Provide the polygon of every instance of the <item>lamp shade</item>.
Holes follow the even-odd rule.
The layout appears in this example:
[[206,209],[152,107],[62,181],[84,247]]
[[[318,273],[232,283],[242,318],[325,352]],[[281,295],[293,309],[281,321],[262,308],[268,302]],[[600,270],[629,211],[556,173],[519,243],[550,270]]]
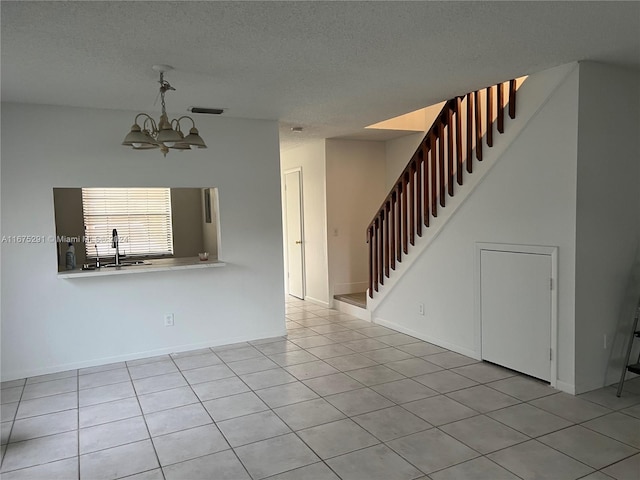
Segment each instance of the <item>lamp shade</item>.
[[198,129],[194,127],[190,129],[190,133],[180,143],[187,145],[191,148],[208,148],[204,141],[199,135]]
[[135,144],[143,145],[154,144],[153,139],[141,131],[140,125],[134,124],[131,128],[131,130],[126,136],[121,145],[132,146]]

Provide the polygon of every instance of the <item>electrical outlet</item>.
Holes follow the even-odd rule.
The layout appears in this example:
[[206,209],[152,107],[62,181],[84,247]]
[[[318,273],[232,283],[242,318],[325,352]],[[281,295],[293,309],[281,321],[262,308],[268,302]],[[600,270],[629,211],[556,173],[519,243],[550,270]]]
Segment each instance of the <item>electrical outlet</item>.
[[420,303],[419,305],[418,303],[418,311],[419,315],[425,316],[424,309],[424,304]]
[[169,326],[174,326],[174,314],[170,313],[171,314],[165,314],[164,317],[164,326],[168,327]]

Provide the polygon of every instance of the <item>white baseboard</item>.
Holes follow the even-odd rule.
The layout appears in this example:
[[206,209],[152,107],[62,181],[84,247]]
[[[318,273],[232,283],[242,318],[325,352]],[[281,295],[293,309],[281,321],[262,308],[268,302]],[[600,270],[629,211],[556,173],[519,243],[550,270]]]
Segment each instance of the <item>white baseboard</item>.
[[67,371],[77,369],[99,366],[108,364],[134,360],[156,356],[182,352],[236,343],[245,342],[268,338],[283,336],[287,334],[286,328],[268,331],[256,335],[232,337],[222,339],[211,342],[201,342],[183,345],[173,346],[121,355],[106,357],[78,362],[74,362],[36,369],[22,370],[15,371],[2,374],[2,381],[8,381]]
[[373,318],[373,323],[388,327],[402,333],[406,334],[449,350],[481,361],[480,355],[473,350],[450,343],[441,339],[424,334],[424,333],[415,331],[393,322],[385,320],[379,317]]
[[359,319],[371,322],[371,313],[369,310],[341,301],[337,299],[334,299],[333,308],[343,313],[351,315],[356,317]]
[[330,304],[327,302],[320,300],[314,298],[309,296],[305,296],[304,300],[310,303],[325,307],[326,308],[330,308]]
[[556,387],[557,389],[572,395],[575,395],[575,385],[558,380],[556,382]]

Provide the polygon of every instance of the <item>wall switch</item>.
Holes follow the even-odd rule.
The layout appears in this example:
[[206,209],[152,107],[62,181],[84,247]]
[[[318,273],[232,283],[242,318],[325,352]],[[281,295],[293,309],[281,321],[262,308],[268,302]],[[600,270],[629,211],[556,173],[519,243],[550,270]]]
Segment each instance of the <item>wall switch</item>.
[[339,228],[334,228],[333,231],[333,235],[334,237],[338,237],[339,234],[338,229]]
[[419,305],[418,303],[418,311],[419,315],[423,315],[424,317],[424,304],[420,303]]
[[164,317],[164,326],[168,327],[169,326],[174,326],[174,314],[170,313],[171,314],[165,314]]
[[604,349],[607,349],[608,345],[608,343],[607,334],[604,334],[603,339],[603,345]]

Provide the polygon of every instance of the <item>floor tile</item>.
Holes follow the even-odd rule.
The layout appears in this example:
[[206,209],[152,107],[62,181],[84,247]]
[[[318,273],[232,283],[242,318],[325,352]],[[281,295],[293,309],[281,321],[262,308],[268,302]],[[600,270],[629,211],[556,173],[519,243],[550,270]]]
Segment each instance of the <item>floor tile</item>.
[[331,340],[339,343],[357,340],[367,339],[368,337],[356,331],[352,330],[347,331],[331,333],[324,335]]
[[295,382],[282,385],[280,385],[256,391],[255,393],[271,408],[275,408],[291,404],[318,398],[318,395],[312,390],[301,382]]
[[321,317],[313,315],[306,318],[296,320],[296,322],[306,327],[310,327],[325,325],[333,323],[330,317]]
[[432,429],[391,441],[387,445],[404,458],[424,472],[429,473],[434,472],[479,456],[478,453],[437,429]]
[[[11,431],[13,427],[13,422],[4,422],[0,423],[0,436],[1,440],[0,445],[4,445],[8,444]],[[32,437],[30,438],[34,438],[36,437]]]
[[492,452],[529,440],[529,437],[486,416],[482,415],[474,417],[468,418],[442,426],[441,430],[479,452],[485,454]]
[[387,336],[377,337],[377,340],[391,346],[399,346],[419,342],[420,340],[414,337],[405,334],[399,333],[389,335]]
[[380,441],[350,419],[337,420],[338,421],[321,425],[303,430],[297,432],[299,436],[320,458],[325,459],[341,455],[370,446],[378,444]]
[[112,422],[142,415],[142,413],[137,398],[134,397],[125,399],[79,408],[79,423],[81,428]]
[[392,406],[395,404],[379,394],[368,388],[350,391],[325,397],[325,399],[341,411],[348,416],[353,416]]
[[278,368],[278,364],[269,358],[264,356],[261,356],[235,362],[229,362],[227,365],[230,369],[238,375],[253,373],[271,369]]
[[430,474],[430,478],[434,480],[459,480],[463,479],[468,480],[518,480],[518,477],[485,457],[479,457],[434,473]]
[[364,385],[371,386],[406,378],[402,374],[383,365],[376,365],[374,366],[368,367],[356,370],[347,371],[347,375],[348,375]]
[[497,463],[525,480],[536,479],[543,479],[556,480],[560,479],[567,480],[577,479],[590,473],[593,469],[565,455],[534,440],[531,440],[488,455],[489,459]]
[[587,401],[566,393],[562,392],[547,396],[528,402],[532,405],[576,423],[584,422],[611,412],[611,410],[597,404]]
[[220,352],[242,348],[251,347],[251,345],[247,342],[237,342],[239,343],[221,345],[213,347],[211,349],[214,353],[218,354],[218,352]]
[[253,340],[249,341],[249,344],[259,349],[261,349],[258,347],[269,344],[274,344],[286,340],[286,336],[277,336],[275,337],[270,337]]
[[358,333],[364,334],[365,336],[373,338],[390,335],[396,333],[395,331],[386,327],[376,325],[372,326],[365,328],[357,329]]
[[145,415],[148,428],[153,437],[212,423],[211,419],[204,407],[199,404],[195,404]]
[[345,371],[354,370],[377,365],[377,362],[367,357],[357,353],[353,353],[349,355],[328,358],[324,360],[328,364],[341,371]]
[[576,459],[596,469],[600,469],[630,456],[638,452],[637,450],[629,446],[577,425],[560,431],[538,438],[539,441]]
[[624,443],[640,450],[640,420],[620,413],[612,413],[584,423],[583,426]]
[[11,442],[21,441],[71,431],[77,430],[78,426],[78,413],[77,409],[73,409],[60,412],[23,419],[15,421],[11,435]]
[[186,356],[178,358],[174,358],[174,362],[180,370],[187,370],[209,366],[221,364],[222,360],[215,354],[209,350],[209,353],[198,355],[190,356]]
[[625,394],[617,398],[615,389],[606,387],[601,389],[588,392],[578,396],[578,398],[596,403],[602,406],[615,410],[623,409],[640,403],[640,395],[632,394]]
[[356,416],[351,419],[357,423],[366,430],[382,441],[388,441],[397,438],[415,433],[432,428],[432,425],[419,418],[401,407],[396,406]]
[[289,434],[243,446],[236,449],[236,453],[253,478],[257,480],[280,473],[317,462],[318,458],[295,434]]
[[137,394],[140,395],[147,394],[170,389],[179,387],[186,386],[187,382],[181,373],[171,373],[167,374],[139,379],[133,381]]
[[181,406],[187,405],[200,402],[198,398],[193,392],[190,387],[178,387],[178,388],[142,395],[138,397],[142,411],[146,414]]
[[249,345],[247,346],[230,350],[219,351],[215,353],[226,363],[244,360],[251,358],[260,357],[264,355],[254,347]]
[[291,341],[302,348],[306,349],[335,343],[337,343],[324,336],[320,335],[313,335],[300,338],[292,339]]
[[235,376],[235,374],[227,365],[214,365],[211,366],[188,370],[182,372],[188,383],[192,385],[211,381]]
[[438,395],[424,399],[404,404],[403,407],[430,423],[437,426],[456,421],[473,416],[478,415],[478,412],[442,395]]
[[329,324],[313,326],[309,327],[310,329],[319,334],[335,333],[337,332],[350,330],[349,328],[340,324]]
[[299,326],[301,327],[294,330],[289,330],[287,336],[289,340],[293,341],[296,339],[305,338],[310,337],[317,336],[317,333],[310,329],[305,327]]
[[343,480],[387,480],[391,479],[398,480],[410,480],[421,476],[422,473],[386,446],[384,445],[377,445],[334,458],[327,461],[331,468],[338,473]]
[[239,376],[252,390],[262,389],[278,385],[295,382],[296,378],[284,369],[280,368],[268,370],[260,372],[253,373]]
[[93,480],[105,480],[127,476],[153,469],[159,466],[153,447],[150,440],[145,440],[138,442],[124,445],[80,456],[80,470],[81,478],[85,478]]
[[427,360],[432,363],[448,369],[467,365],[479,362],[472,358],[459,354],[455,352],[451,352],[447,351],[447,352],[440,353],[428,356]]
[[316,399],[308,401],[297,403],[282,407],[275,408],[274,411],[291,429],[295,431],[331,422],[345,418],[344,414],[323,399]]
[[469,388],[455,391],[447,394],[447,396],[479,412],[484,413],[521,403],[521,401],[513,397],[506,395],[484,385],[479,385]]
[[355,351],[343,345],[339,344],[331,344],[318,347],[309,348],[307,351],[311,354],[320,359],[325,359],[347,355],[353,354]]
[[230,377],[223,379],[217,380],[210,382],[200,383],[192,386],[192,388],[201,401],[205,401],[219,398],[246,392],[250,390],[248,386],[237,377]]
[[91,388],[130,381],[129,373],[126,368],[119,368],[121,369],[116,369],[82,375],[78,377],[79,387],[81,389]]
[[341,321],[340,323],[345,326],[351,329],[358,330],[356,329],[367,328],[373,325],[372,322],[360,319],[357,319],[353,320],[349,320]]
[[78,373],[78,370],[70,370],[66,371],[48,374],[31,377],[25,380],[27,385],[37,383],[45,382],[73,377],[77,377]]
[[340,480],[338,476],[323,462],[319,462],[314,464],[313,464],[270,477],[268,480]]
[[437,395],[438,393],[431,389],[411,379],[404,379],[378,385],[373,386],[370,388],[396,403],[401,404]]
[[640,470],[640,453],[633,456],[606,468],[602,470],[604,473],[617,480],[621,480],[634,479],[634,474],[636,479]]
[[485,362],[481,362],[453,369],[453,372],[457,373],[480,383],[486,383],[514,376],[516,373],[510,370]]
[[0,382],[0,390],[17,387],[22,387],[26,384],[26,379],[19,379],[15,380],[7,381]]
[[311,362],[285,367],[287,371],[299,380],[305,380],[317,377],[338,373],[339,371],[325,362],[320,360]]
[[632,416],[636,418],[640,418],[640,404],[633,406],[625,409],[620,412],[631,416]]
[[144,472],[125,477],[128,480],[165,480],[161,468],[155,468],[157,469],[148,470]]
[[15,401],[14,403],[10,403],[2,405],[0,409],[1,414],[0,419],[1,422],[13,421],[15,419],[19,403]]
[[325,396],[363,388],[364,385],[343,373],[338,373],[336,374],[324,376],[303,381],[303,383],[308,386],[318,394],[322,396]]
[[67,459],[14,471],[2,474],[2,480],[35,480],[39,479],[46,480],[66,480],[78,478],[78,461],[77,457],[73,457]]
[[382,350],[380,349],[390,348],[388,345],[375,339],[369,338],[363,338],[365,339],[353,340],[342,343],[342,345],[356,352],[364,353],[367,352],[372,352],[376,350]]
[[265,355],[269,355],[287,352],[288,351],[293,351],[300,350],[300,347],[289,341],[284,340],[262,345],[255,346],[260,351]]
[[146,357],[138,359],[127,361],[126,364],[128,367],[135,366],[152,363],[170,360],[171,359],[170,355],[166,354],[167,355],[161,355],[150,357]]
[[166,480],[210,480],[214,479],[227,480],[252,480],[241,463],[231,449],[217,453],[197,458],[163,468]]
[[210,424],[156,437],[152,440],[156,450],[161,465],[165,466],[218,452],[229,449],[229,445],[215,425]]
[[202,349],[191,350],[180,352],[170,354],[170,357],[175,360],[184,358],[186,357],[203,355],[212,353],[211,348],[200,348]]
[[424,342],[418,342],[409,344],[396,347],[402,351],[418,357],[422,357],[439,353],[445,352],[446,349],[437,346],[430,343]]
[[104,365],[99,365],[92,367],[83,368],[78,370],[79,376],[95,373],[124,368],[126,367],[126,362],[115,362],[117,363],[112,363]]
[[408,377],[412,377],[426,374],[441,370],[443,368],[420,358],[412,358],[408,359],[387,363],[386,366],[397,371],[402,374]]
[[515,376],[509,378],[489,383],[487,386],[523,401],[528,401],[557,393],[557,391],[544,382],[521,376]]
[[268,356],[271,360],[280,366],[284,367],[285,366],[296,365],[301,363],[305,363],[318,360],[319,358],[304,350],[297,350],[283,353],[275,354]]
[[477,382],[449,370],[444,370],[416,377],[412,379],[430,388],[441,393],[447,393],[477,385]]
[[80,454],[90,453],[96,451],[110,448],[125,444],[143,440],[149,438],[149,434],[143,417],[139,416],[123,420],[80,429],[79,433],[80,449]]
[[79,407],[98,404],[135,396],[135,392],[132,384],[130,381],[117,384],[98,387],[79,391]]
[[0,398],[2,404],[11,403],[20,401],[24,388],[25,387],[19,386],[20,387],[2,388],[0,391]]
[[203,404],[212,417],[217,422],[240,416],[263,411],[268,410],[267,406],[253,391],[220,398],[204,402]]
[[67,432],[60,434],[9,444],[6,451],[1,471],[4,477],[4,472],[33,466],[77,456],[78,451],[77,432]]
[[[16,415],[16,419],[25,418],[37,415],[39,415],[72,409],[78,407],[78,394],[74,392],[30,400],[20,402]],[[3,412],[5,407],[3,404],[2,408]]]
[[63,393],[74,392],[78,390],[78,379],[75,375],[74,377],[66,378],[39,383],[27,384],[24,388],[21,399],[26,400],[59,394]]
[[520,404],[486,414],[494,419],[519,431],[532,437],[536,437],[571,426],[573,423],[528,404]]
[[409,354],[394,347],[389,347],[384,344],[383,348],[367,351],[362,352],[362,354],[374,360],[379,363],[384,363],[407,359],[413,357]]
[[292,432],[281,419],[271,411],[267,411],[235,418],[220,422],[217,424],[226,439],[232,447],[237,447],[243,445],[289,433]]

